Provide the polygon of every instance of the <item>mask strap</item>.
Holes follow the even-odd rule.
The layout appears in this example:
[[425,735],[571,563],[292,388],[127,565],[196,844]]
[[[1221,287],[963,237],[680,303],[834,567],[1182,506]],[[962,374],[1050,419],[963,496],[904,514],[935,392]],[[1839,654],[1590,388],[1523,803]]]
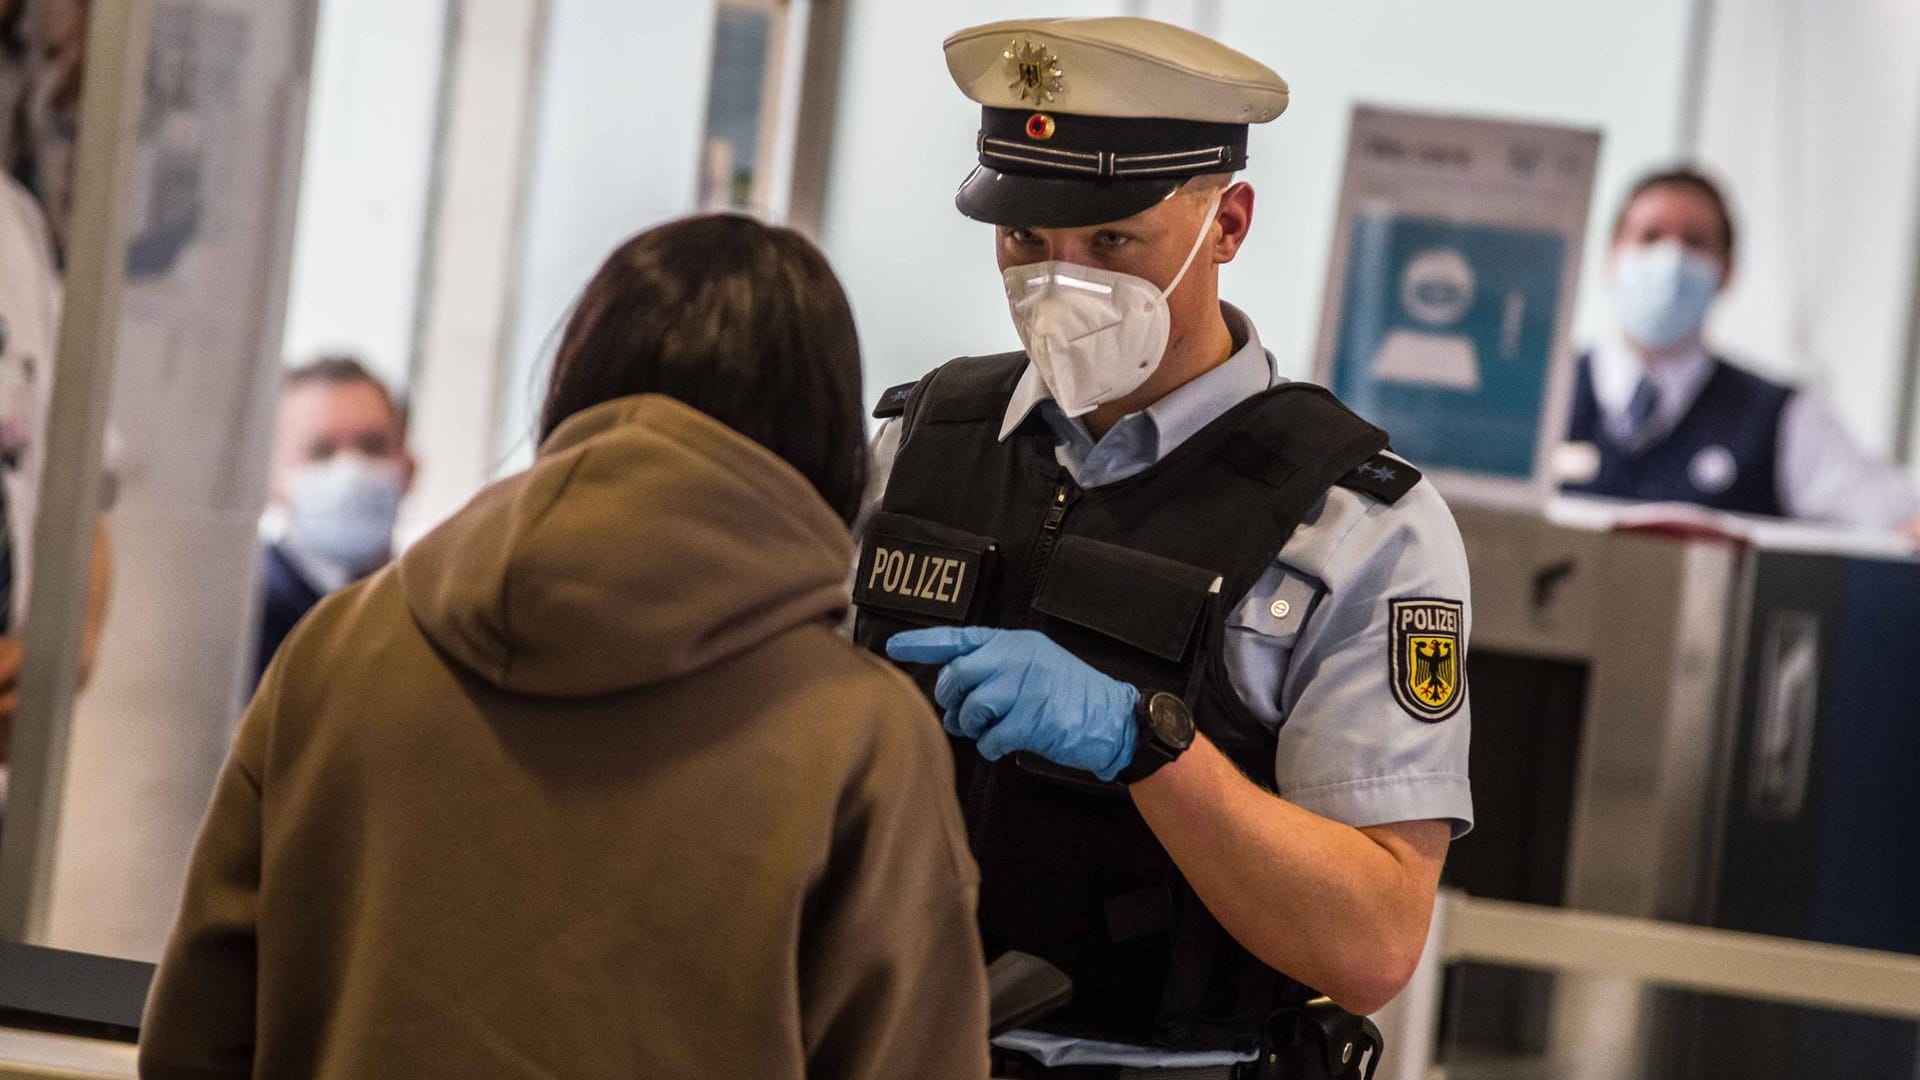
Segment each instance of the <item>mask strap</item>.
[[1226,189],[1222,187],[1212,199],[1200,230],[1187,256],[1174,280],[1161,293],[1162,300],[1166,299],[1184,278],[1185,274],[1190,268],[1209,233],[1216,213],[1223,200]]

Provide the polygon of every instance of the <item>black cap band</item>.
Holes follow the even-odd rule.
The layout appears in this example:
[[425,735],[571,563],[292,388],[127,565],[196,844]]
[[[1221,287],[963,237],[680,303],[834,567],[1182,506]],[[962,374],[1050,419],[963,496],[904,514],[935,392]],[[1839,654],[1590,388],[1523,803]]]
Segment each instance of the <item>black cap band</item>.
[[1248,125],[1202,122],[1176,119],[1099,117],[1049,111],[984,107],[978,142],[979,164],[1005,174],[1091,181],[1177,179],[1239,170],[1245,166]]

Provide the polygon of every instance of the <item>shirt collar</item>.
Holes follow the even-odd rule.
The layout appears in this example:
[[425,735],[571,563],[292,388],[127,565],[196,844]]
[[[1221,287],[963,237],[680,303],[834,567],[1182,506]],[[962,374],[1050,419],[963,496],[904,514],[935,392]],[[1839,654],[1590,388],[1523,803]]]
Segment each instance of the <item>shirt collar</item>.
[[1616,329],[1597,340],[1591,353],[1591,372],[1595,396],[1603,414],[1614,421],[1623,418],[1642,377],[1650,378],[1659,393],[1654,420],[1656,428],[1669,428],[1689,411],[1713,373],[1713,361],[1702,345],[1696,345],[1685,353],[1647,365],[1626,339],[1623,331]]
[[352,569],[309,550],[300,541],[296,535],[290,533],[280,541],[281,549],[295,570],[318,592],[325,595],[342,590],[363,576]]
[[[1174,390],[1140,412],[1122,419],[1124,424],[1139,416],[1148,419],[1156,436],[1156,461],[1240,402],[1275,385],[1278,379],[1270,359],[1249,316],[1224,301],[1219,306],[1233,339],[1242,343],[1226,361]],[[1064,417],[1034,364],[1029,362],[1011,397],[999,436],[1003,442],[1037,409],[1043,409],[1050,423],[1065,422],[1084,432],[1082,421]]]

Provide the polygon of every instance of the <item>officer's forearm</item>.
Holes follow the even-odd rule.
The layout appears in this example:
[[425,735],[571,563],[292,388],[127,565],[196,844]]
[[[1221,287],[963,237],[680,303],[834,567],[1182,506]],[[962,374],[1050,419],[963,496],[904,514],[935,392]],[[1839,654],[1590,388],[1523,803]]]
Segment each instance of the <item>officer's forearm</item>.
[[1449,834],[1446,822],[1413,822],[1362,830],[1330,821],[1272,795],[1249,782],[1219,750],[1202,736],[1180,758],[1131,788],[1137,806],[1207,906],[1233,936],[1264,962],[1329,996],[1351,1012],[1370,1013],[1387,1003],[1409,979],[1424,943]]

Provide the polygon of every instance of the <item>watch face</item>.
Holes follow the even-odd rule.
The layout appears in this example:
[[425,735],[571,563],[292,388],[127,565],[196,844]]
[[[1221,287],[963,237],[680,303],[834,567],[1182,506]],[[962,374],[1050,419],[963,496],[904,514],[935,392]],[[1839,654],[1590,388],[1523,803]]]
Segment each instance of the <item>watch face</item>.
[[1147,710],[1148,722],[1156,740],[1171,748],[1184,749],[1191,744],[1194,734],[1194,722],[1190,711],[1180,698],[1172,694],[1161,692],[1153,695],[1149,701]]

